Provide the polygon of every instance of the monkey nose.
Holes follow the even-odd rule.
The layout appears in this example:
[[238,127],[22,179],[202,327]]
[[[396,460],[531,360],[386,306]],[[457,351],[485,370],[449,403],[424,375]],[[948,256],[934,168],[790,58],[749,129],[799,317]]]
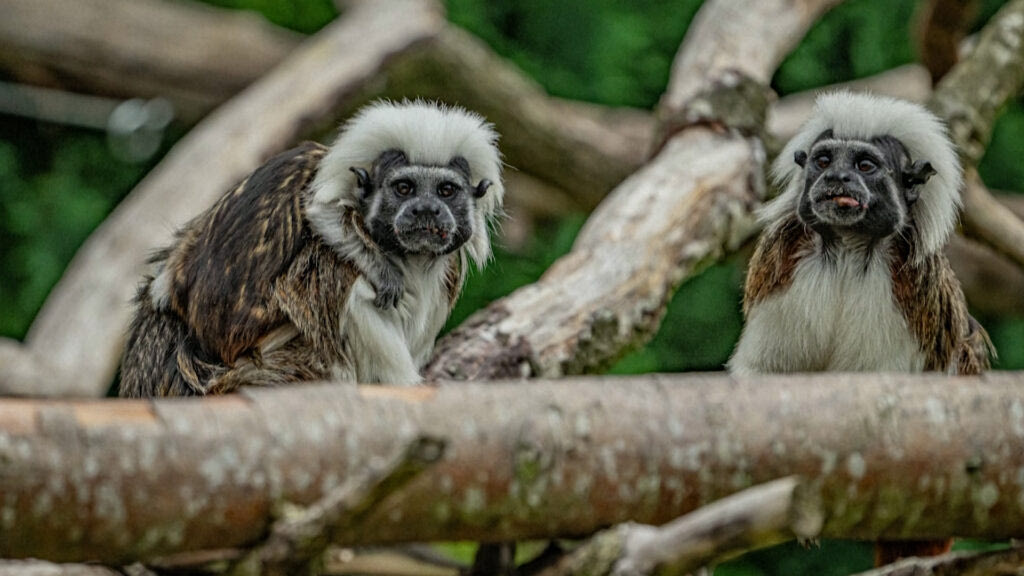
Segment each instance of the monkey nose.
[[439,216],[441,212],[440,207],[435,205],[416,205],[411,208],[412,214],[415,216],[425,215],[430,216]]

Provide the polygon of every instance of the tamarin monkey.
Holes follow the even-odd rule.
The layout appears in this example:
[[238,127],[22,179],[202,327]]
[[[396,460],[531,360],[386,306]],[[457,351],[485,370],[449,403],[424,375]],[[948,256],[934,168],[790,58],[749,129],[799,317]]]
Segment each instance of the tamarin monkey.
[[[920,106],[901,100],[839,91],[819,97],[811,117],[772,166],[782,194],[762,208],[759,216],[765,227],[749,266],[744,298],[745,328],[727,368],[736,374],[836,371],[944,372],[951,375],[976,375],[989,367],[991,344],[984,329],[970,316],[962,291],[942,250],[956,223],[963,177],[957,154],[940,120]],[[885,564],[904,556],[933,555],[947,551],[952,541],[880,542],[876,548],[876,564]]]
[[469,260],[481,267],[490,256],[489,224],[501,211],[503,190],[496,132],[480,116],[458,108],[422,102],[380,103],[366,107],[347,123],[332,147],[307,142],[271,159],[179,231],[173,244],[153,257],[154,270],[144,280],[135,299],[135,313],[121,367],[121,396],[203,395],[229,392],[242,385],[270,386],[318,379],[414,385],[462,288]]

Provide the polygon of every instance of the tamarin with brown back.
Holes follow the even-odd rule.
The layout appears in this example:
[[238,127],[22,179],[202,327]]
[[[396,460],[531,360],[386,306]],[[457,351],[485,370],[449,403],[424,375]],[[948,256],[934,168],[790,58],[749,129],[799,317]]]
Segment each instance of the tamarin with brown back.
[[470,260],[482,266],[491,254],[488,226],[501,210],[503,190],[496,132],[480,116],[458,108],[420,102],[398,104],[383,102],[366,107],[347,123],[333,146],[306,143],[272,158],[177,233],[174,243],[153,257],[153,271],[141,284],[121,369],[121,396],[202,395],[229,392],[242,385],[267,386],[322,379],[372,383],[414,384],[461,289]]
[[[895,99],[838,91],[818,98],[813,115],[776,160],[772,171],[783,192],[760,211],[765,228],[749,266],[744,295],[745,328],[727,368],[738,374],[834,371],[944,372],[953,375],[977,374],[989,367],[990,342],[983,328],[969,315],[963,293],[942,250],[954,227],[961,202],[962,175],[957,153],[940,120],[919,105]],[[904,556],[934,554],[948,549],[948,542],[879,542],[875,561],[880,565]]]

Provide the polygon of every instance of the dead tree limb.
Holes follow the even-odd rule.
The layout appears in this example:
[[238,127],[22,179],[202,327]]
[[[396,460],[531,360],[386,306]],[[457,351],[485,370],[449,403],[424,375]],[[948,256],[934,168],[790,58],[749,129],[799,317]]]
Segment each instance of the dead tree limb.
[[[364,4],[311,39],[286,62],[208,118],[185,137],[108,218],[79,251],[34,322],[26,338],[26,346],[39,357],[44,357],[65,377],[54,380],[39,394],[97,396],[108,387],[116,369],[129,315],[128,304],[148,253],[169,240],[174,230],[271,155],[333,119],[342,104],[352,105],[366,85],[399,55],[438,34],[445,22],[437,5],[426,0],[395,0]],[[393,11],[401,11],[404,17],[396,22]]]
[[726,375],[683,375],[498,384],[454,384],[435,389],[354,388],[341,386],[298,387],[199,400],[123,401],[0,400],[0,556],[120,564],[188,551],[247,547],[260,543],[281,505],[309,506],[381,458],[424,436],[445,442],[445,457],[333,539],[343,545],[460,539],[484,541],[581,536],[626,520],[659,525],[747,487],[798,474],[821,509],[823,536],[852,538],[1017,537],[1024,535],[1024,487],[1017,473],[1024,465],[1023,373],[992,373],[984,377],[951,379],[942,375],[837,374],[777,376],[737,381]]
[[[426,377],[468,379],[529,376],[557,376],[598,370],[650,337],[656,330],[669,297],[680,282],[739,245],[753,230],[751,211],[764,196],[764,148],[752,132],[758,132],[767,105],[766,84],[778,63],[818,16],[837,2],[833,0],[800,3],[752,2],[708,2],[693,23],[674,66],[669,92],[662,99],[661,117],[671,129],[663,131],[668,140],[654,159],[615,189],[594,212],[570,253],[558,261],[541,279],[480,311],[440,343],[437,355],[425,371]],[[745,131],[716,129],[712,123]]]
[[817,503],[803,503],[798,478],[788,477],[753,487],[722,499],[659,527],[631,523],[621,524],[592,538],[548,570],[541,572],[541,576],[572,576],[583,573],[598,576],[651,576],[663,574],[685,574],[727,556],[793,539],[798,536],[813,537],[820,531],[822,518]]
[[[928,104],[948,122],[952,135],[968,168],[973,168],[981,158],[989,141],[994,121],[1008,100],[1019,94],[1024,86],[1024,0],[1015,0],[1005,5],[992,19],[983,31],[975,49],[939,83]],[[966,231],[1012,259],[1024,268],[1024,222],[993,199],[970,169],[963,216]]]
[[70,3],[59,0],[6,0],[3,7],[4,18],[0,19],[0,67],[18,79],[28,83],[119,97],[163,97],[174,103],[178,115],[193,122],[270,70],[299,44],[302,36],[271,24],[251,13],[220,9],[195,2],[158,0],[80,0]]

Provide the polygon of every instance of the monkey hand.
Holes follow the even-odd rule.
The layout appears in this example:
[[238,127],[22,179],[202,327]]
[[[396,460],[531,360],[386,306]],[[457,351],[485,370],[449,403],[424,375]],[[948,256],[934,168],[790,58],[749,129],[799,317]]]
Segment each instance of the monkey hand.
[[404,294],[404,283],[401,272],[395,266],[387,266],[382,269],[376,284],[376,296],[374,300],[374,305],[381,310],[385,310],[396,307]]

